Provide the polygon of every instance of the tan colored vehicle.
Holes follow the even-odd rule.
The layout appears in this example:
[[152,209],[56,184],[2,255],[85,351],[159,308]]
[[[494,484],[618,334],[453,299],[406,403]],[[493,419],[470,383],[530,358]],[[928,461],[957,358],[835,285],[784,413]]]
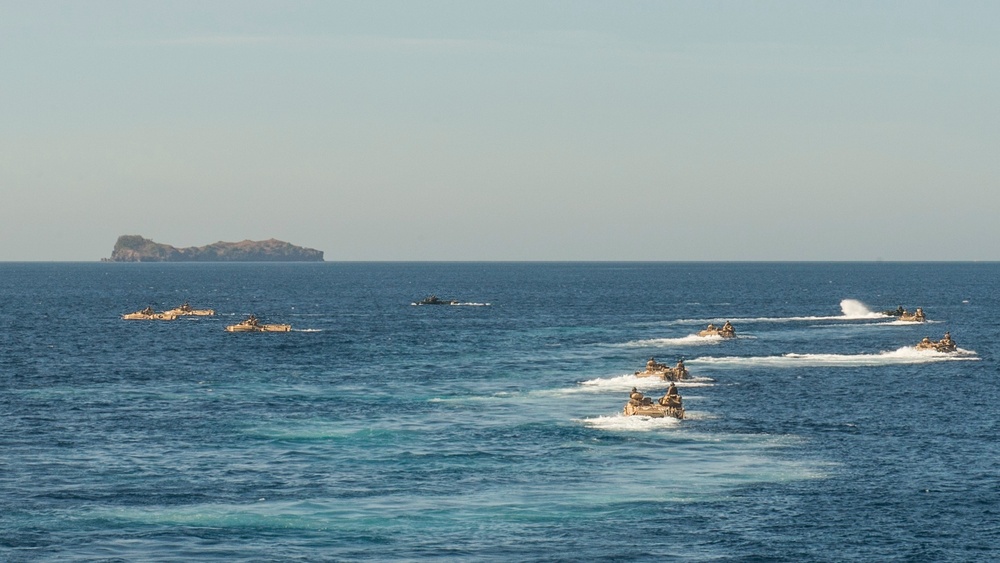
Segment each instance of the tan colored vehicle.
[[225,329],[228,332],[291,332],[291,325],[287,324],[262,324],[254,315],[250,315],[247,319],[237,324],[226,326]]
[[683,420],[685,412],[682,403],[682,397],[676,392],[676,388],[672,383],[666,394],[656,402],[639,392],[633,387],[629,400],[624,407],[623,412],[624,416],[646,416],[654,418],[661,418],[670,417]]
[[954,352],[958,350],[957,343],[950,337],[950,332],[946,332],[943,338],[938,341],[931,341],[929,337],[925,337],[915,346],[919,350],[934,350],[938,352]]
[[914,313],[905,312],[898,317],[900,321],[921,322],[926,322],[926,318],[925,314],[921,308],[917,308]]
[[711,336],[718,336],[724,338],[735,338],[736,336],[735,330],[728,320],[722,327],[717,327],[713,324],[709,324],[706,329],[699,332],[698,336],[704,337]]
[[122,320],[175,320],[178,316],[169,312],[157,313],[150,307],[146,307],[145,309],[131,313],[122,315]]
[[883,314],[888,316],[897,317],[899,320],[913,322],[926,322],[926,317],[922,309],[918,307],[915,312],[912,313],[908,311],[901,306],[896,309],[883,311]]
[[681,407],[671,407],[658,405],[638,406],[626,404],[624,408],[624,416],[646,416],[654,418],[664,418],[669,417],[679,419],[684,419],[684,409]]
[[164,314],[172,314],[176,316],[213,316],[216,312],[212,309],[194,309],[186,302],[179,307],[164,312]]
[[667,381],[678,381],[688,377],[689,373],[682,360],[679,360],[676,366],[672,367],[656,362],[655,358],[651,358],[647,361],[645,371],[640,372],[636,371],[634,375],[637,377],[657,377],[662,380]]

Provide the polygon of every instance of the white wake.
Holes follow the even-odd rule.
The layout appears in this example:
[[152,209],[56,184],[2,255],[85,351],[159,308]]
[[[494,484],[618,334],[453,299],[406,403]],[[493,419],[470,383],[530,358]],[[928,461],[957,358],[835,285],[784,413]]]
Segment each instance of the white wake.
[[834,321],[876,319],[886,319],[891,318],[883,313],[871,311],[865,304],[858,300],[854,299],[843,299],[840,303],[842,315],[814,316],[772,317],[764,317],[737,319],[731,319],[733,323],[744,322],[784,322],[807,321]]
[[[607,378],[597,378],[580,382],[580,387],[572,388],[577,392],[601,392],[610,391],[626,393],[633,387],[643,390],[650,389],[663,389],[670,383],[657,377],[639,377],[633,374],[629,374]],[[679,389],[714,386],[713,380],[706,377],[692,377],[675,383]]]
[[674,338],[659,338],[639,340],[628,342],[623,345],[627,347],[690,346],[710,345],[721,343],[724,339],[718,335],[706,336],[699,336],[696,334],[691,334],[686,336]]
[[699,357],[686,362],[689,367],[698,365],[715,366],[785,367],[796,367],[807,366],[811,367],[866,366],[916,364],[949,361],[958,361],[979,360],[974,351],[959,349],[955,352],[946,353],[929,350],[919,350],[909,345],[893,351],[885,351],[875,354],[857,354],[853,355],[837,354],[801,354],[791,353],[778,356],[750,357]]
[[819,321],[846,321],[873,319],[888,319],[893,318],[881,312],[872,311],[861,301],[854,299],[843,299],[840,303],[841,315],[820,315],[777,317],[738,317],[691,319],[681,319],[662,323],[668,325],[683,325],[713,323],[717,324],[728,320],[736,325],[737,333],[740,329],[738,323],[761,322],[786,322]]
[[642,416],[626,416],[620,414],[615,416],[600,416],[592,418],[580,419],[575,421],[590,427],[603,430],[622,431],[649,431],[668,428],[675,428],[679,426],[682,421],[671,417],[657,418]]

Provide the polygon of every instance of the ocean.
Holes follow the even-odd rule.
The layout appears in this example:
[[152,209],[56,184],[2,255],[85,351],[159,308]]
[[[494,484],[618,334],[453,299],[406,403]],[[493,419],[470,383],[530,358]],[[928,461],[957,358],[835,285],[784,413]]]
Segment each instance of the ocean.
[[[986,561],[1000,559],[1000,394],[998,390],[1000,263],[372,263],[228,264],[0,263],[0,561]],[[685,420],[622,416],[632,386],[656,398],[667,386],[661,380],[635,377],[651,356],[670,365],[683,358],[692,377],[678,384],[687,412]],[[164,322],[121,320],[120,315],[147,307],[166,310],[186,302],[217,315]],[[249,316],[294,327],[289,333],[233,334],[223,328]],[[949,354],[915,350],[921,338],[939,339],[949,330],[960,350]],[[899,306],[925,309],[927,324],[902,322],[879,312]],[[736,339],[697,338],[699,329],[728,320],[736,327]],[[413,306],[431,293],[459,305]]]

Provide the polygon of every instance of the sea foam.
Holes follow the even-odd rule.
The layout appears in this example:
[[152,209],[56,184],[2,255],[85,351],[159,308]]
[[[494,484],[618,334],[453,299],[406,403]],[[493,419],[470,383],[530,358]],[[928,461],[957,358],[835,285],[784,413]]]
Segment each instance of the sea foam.
[[603,430],[624,431],[639,431],[646,432],[659,429],[676,428],[681,424],[681,420],[670,417],[656,418],[644,416],[625,416],[620,414],[613,416],[601,416],[576,420],[578,422],[590,427]]
[[700,345],[709,345],[721,343],[724,339],[717,335],[707,336],[703,337],[696,334],[691,334],[683,337],[673,338],[661,338],[638,340],[625,343],[624,346],[629,347],[683,346]]
[[814,367],[861,366],[915,364],[948,361],[978,360],[975,351],[960,349],[956,352],[946,353],[929,350],[919,350],[911,346],[891,351],[885,351],[875,354],[804,354],[790,353],[777,356],[749,357],[700,357],[687,361],[688,365],[732,366],[791,367],[809,366]]

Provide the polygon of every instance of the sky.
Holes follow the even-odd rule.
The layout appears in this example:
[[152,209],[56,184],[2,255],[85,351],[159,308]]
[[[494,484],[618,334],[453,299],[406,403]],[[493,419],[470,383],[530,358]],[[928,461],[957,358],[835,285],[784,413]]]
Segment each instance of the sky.
[[118,235],[135,234],[178,247],[273,238],[324,251],[326,261],[487,261],[1000,260],[1000,2],[848,1],[383,1],[0,1],[0,261],[94,261],[110,255]]

